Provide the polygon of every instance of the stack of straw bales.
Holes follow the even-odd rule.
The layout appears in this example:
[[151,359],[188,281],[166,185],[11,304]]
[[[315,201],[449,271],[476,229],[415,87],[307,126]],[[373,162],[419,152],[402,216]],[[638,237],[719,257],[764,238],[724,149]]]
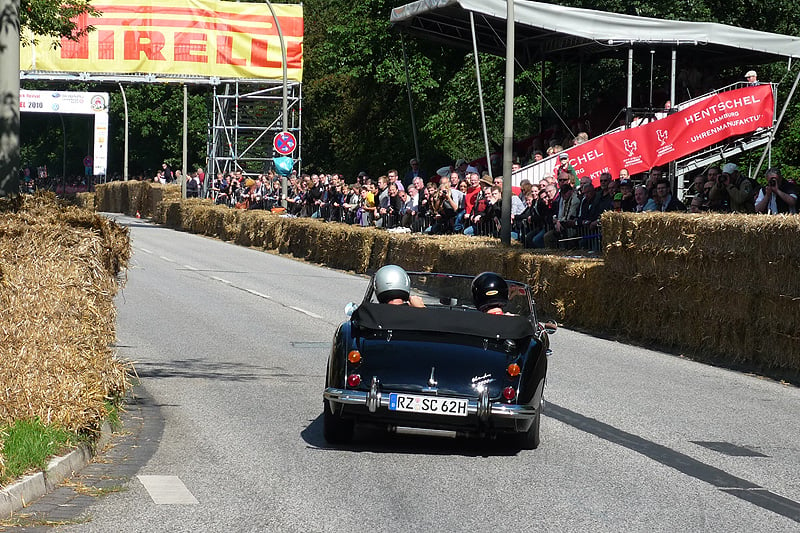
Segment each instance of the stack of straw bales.
[[44,423],[55,423],[69,430],[90,431],[98,429],[106,414],[105,400],[123,395],[128,383],[127,367],[115,358],[110,347],[115,341],[115,309],[113,299],[119,287],[117,276],[127,264],[130,252],[128,231],[100,216],[81,208],[60,206],[51,194],[25,198],[22,209],[9,209],[8,204],[0,204],[0,426],[18,419],[40,418]]
[[646,341],[651,340],[670,346],[691,346],[695,354],[706,354],[711,359],[724,354],[726,362],[751,366],[797,369],[800,365],[800,217],[720,214],[699,215],[651,214],[642,216],[610,213],[604,216],[605,267],[617,290],[610,296],[615,305],[610,308],[611,314],[626,335]]

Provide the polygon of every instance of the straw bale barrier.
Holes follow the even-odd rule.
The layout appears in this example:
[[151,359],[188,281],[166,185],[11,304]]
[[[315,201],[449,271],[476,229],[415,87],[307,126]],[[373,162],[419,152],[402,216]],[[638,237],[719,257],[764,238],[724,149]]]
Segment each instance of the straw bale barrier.
[[37,417],[47,424],[53,423],[72,431],[97,431],[106,416],[106,400],[123,394],[128,384],[127,367],[115,358],[110,347],[115,341],[115,309],[113,299],[119,287],[117,276],[126,266],[131,251],[128,230],[86,209],[59,205],[51,192],[25,198],[19,210],[0,202],[0,425]]
[[[781,377],[800,378],[800,217],[770,217],[750,215],[604,214],[602,224],[604,233],[603,258],[585,258],[532,252],[515,245],[507,248],[494,239],[460,236],[432,236],[417,234],[395,234],[379,229],[328,223],[314,219],[284,218],[268,212],[228,209],[204,200],[180,201],[178,187],[156,185],[161,192],[161,202],[144,208],[155,221],[179,229],[212,236],[241,245],[273,250],[336,268],[362,273],[374,270],[387,263],[397,263],[410,270],[437,271],[471,274],[490,269],[512,279],[526,280],[532,285],[542,315],[577,329],[683,353],[697,359],[756,370]],[[121,204],[123,194],[101,190],[107,186],[124,187],[124,182],[99,186],[95,202],[99,211]],[[129,206],[121,205],[121,211],[130,212]]]

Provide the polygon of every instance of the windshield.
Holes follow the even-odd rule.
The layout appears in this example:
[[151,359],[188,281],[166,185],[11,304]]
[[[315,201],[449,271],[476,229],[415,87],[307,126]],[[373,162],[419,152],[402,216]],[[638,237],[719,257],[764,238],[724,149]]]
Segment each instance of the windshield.
[[[411,283],[411,295],[420,297],[426,307],[437,308],[447,307],[454,309],[477,311],[473,302],[471,286],[473,277],[461,275],[432,273],[422,273],[408,272]],[[509,286],[509,303],[504,310],[508,313],[523,316],[531,316],[531,301],[527,285],[517,282],[506,280]],[[377,302],[371,283],[367,296],[369,302]]]

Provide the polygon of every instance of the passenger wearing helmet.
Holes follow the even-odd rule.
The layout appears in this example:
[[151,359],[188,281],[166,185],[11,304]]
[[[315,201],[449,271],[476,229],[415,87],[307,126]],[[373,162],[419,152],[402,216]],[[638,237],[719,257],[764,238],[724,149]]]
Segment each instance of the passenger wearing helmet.
[[491,272],[483,272],[474,278],[471,285],[474,304],[478,310],[485,313],[502,315],[509,300],[508,294],[509,290],[507,282],[498,274]]
[[410,278],[404,269],[396,265],[385,265],[378,270],[374,277],[374,292],[379,302],[394,305],[409,305],[413,307],[426,307],[420,297],[410,295]]

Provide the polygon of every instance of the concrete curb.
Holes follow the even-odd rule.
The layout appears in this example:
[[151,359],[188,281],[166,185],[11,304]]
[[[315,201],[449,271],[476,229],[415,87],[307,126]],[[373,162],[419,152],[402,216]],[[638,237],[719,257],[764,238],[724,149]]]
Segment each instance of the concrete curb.
[[[12,517],[13,513],[29,505],[46,494],[53,491],[64,479],[79,471],[89,463],[94,455],[92,448],[88,444],[81,443],[76,449],[65,455],[51,459],[45,471],[28,475],[0,491],[0,519],[6,519]],[[108,422],[103,422],[100,434],[94,450],[102,450],[110,441],[112,431]]]

